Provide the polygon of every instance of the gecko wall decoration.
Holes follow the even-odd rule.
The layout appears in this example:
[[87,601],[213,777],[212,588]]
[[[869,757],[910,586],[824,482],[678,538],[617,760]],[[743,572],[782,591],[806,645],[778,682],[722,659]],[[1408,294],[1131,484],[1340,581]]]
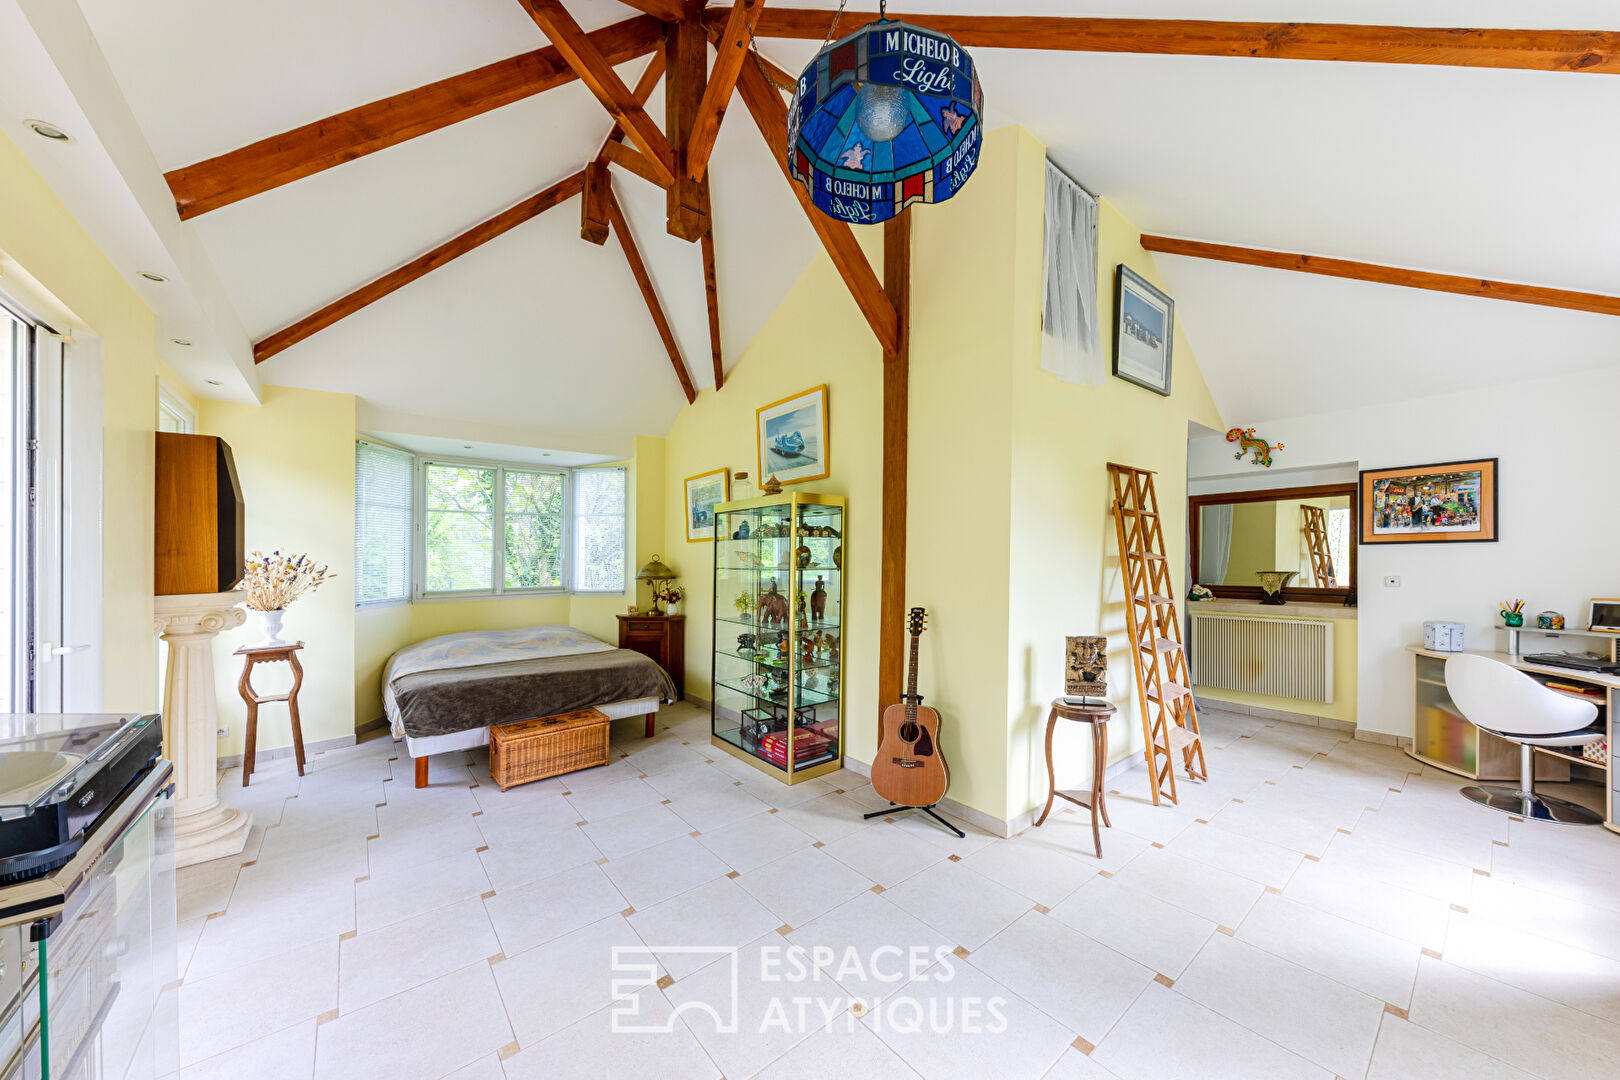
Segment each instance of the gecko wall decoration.
[[1284,449],[1284,444],[1280,443],[1273,445],[1262,439],[1255,437],[1255,428],[1231,428],[1226,434],[1226,441],[1239,443],[1240,448],[1233,458],[1242,459],[1245,453],[1252,452],[1253,456],[1250,462],[1269,468],[1273,465],[1272,452]]

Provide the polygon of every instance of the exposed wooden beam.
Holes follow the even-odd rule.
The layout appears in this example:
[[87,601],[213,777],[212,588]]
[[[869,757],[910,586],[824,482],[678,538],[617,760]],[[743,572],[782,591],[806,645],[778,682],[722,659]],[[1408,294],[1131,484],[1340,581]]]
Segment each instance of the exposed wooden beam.
[[683,17],[684,11],[682,0],[621,0],[622,3],[667,22],[679,21]]
[[884,350],[883,391],[879,692],[879,715],[885,706],[901,700],[906,652],[907,496],[909,440],[909,333],[911,257],[911,213],[909,209],[884,223],[884,290],[897,315],[898,336],[894,348]]
[[1351,279],[1507,301],[1620,316],[1620,297],[1439,273],[1310,255],[1289,253],[1144,234],[1140,246],[1149,251]]
[[676,154],[676,179],[667,189],[666,200],[667,229],[670,234],[691,242],[697,242],[709,228],[707,180],[690,178],[684,166],[684,156],[705,91],[708,75],[708,43],[700,16],[671,25],[666,36],[665,121],[667,132]]
[[255,362],[261,362],[328,327],[451,261],[533,218],[582,190],[585,175],[582,170],[558,182],[390,272],[255,344],[254,349]]
[[[546,47],[363,105],[165,174],[182,219],[188,219],[573,81],[577,77],[556,47]],[[589,34],[592,46],[611,64],[618,64],[657,49],[664,29],[657,19],[639,15]]]
[[[639,77],[632,93],[637,104],[644,106],[664,74],[665,70],[665,53],[660,42],[660,47],[655,51]],[[611,128],[598,155],[597,160],[605,160],[604,155],[608,146],[615,143],[623,144],[624,130],[616,121]]]
[[688,177],[697,181],[703,177],[741,68],[749,53],[753,28],[767,0],[737,0],[716,39],[717,55],[685,148],[685,170]]
[[[946,33],[966,47],[1211,56],[1521,69],[1557,72],[1620,73],[1620,31],[1414,27],[1335,24],[1032,16],[918,14],[906,11],[904,21]],[[821,41],[832,19],[830,11],[773,7],[763,13],[754,32],[759,36]],[[877,18],[873,12],[845,11],[837,30],[844,35]],[[730,17],[725,8],[714,8],[705,15],[712,22]]]
[[618,202],[610,187],[607,207],[612,228],[619,241],[638,287],[642,294],[688,402],[695,402],[696,392],[644,262]]
[[779,93],[756,64],[744,64],[739,77],[738,88],[761,134],[809,220],[881,345],[887,351],[897,348],[898,320],[894,309],[849,227],[823,214],[813,206],[803,188],[788,175],[786,157],[786,106]]
[[674,154],[663,133],[645,112],[614,70],[612,65],[558,0],[520,0],[524,8],[581,79],[624,130],[626,134],[649,158],[665,184],[674,180]]
[[715,385],[716,390],[722,389],[724,381],[724,370],[719,319],[717,273],[711,215],[711,227],[701,239],[701,250],[704,272],[709,332]]
[[611,228],[608,211],[608,202],[610,198],[610,176],[606,164],[600,161],[594,161],[587,164],[584,173],[583,196],[581,202],[581,238],[598,246],[606,244]]
[[612,163],[661,188],[668,187],[659,178],[650,161],[643,154],[619,141],[606,143],[599,156],[599,160]]

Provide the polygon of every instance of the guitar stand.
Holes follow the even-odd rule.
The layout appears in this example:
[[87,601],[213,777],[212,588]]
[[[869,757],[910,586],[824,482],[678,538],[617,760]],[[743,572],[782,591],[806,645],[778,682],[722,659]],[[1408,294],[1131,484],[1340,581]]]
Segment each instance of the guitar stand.
[[965,834],[937,813],[932,806],[915,806],[892,804],[890,808],[865,814],[863,818],[868,819],[909,810],[919,810],[927,814],[939,823],[959,837],[965,839]]

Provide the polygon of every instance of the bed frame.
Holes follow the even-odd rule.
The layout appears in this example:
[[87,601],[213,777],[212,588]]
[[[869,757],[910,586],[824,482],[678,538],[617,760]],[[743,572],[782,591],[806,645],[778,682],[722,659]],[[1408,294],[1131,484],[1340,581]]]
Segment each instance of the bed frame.
[[[428,760],[431,755],[486,746],[489,741],[489,730],[486,726],[443,735],[418,738],[404,736],[406,748],[415,765],[415,788],[425,788],[428,782]],[[645,738],[653,738],[655,731],[655,719],[660,703],[657,696],[594,706],[611,719],[622,719],[645,714]]]

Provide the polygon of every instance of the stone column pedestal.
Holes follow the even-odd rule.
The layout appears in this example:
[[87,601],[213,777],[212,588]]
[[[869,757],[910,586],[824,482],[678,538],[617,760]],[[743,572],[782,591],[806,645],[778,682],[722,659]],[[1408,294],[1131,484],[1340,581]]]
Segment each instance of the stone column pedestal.
[[212,655],[213,639],[221,632],[244,624],[246,612],[239,606],[246,594],[237,592],[156,596],[154,606],[155,628],[169,648],[163,706],[166,745],[176,773],[175,862],[178,868],[242,852],[251,826],[249,812],[228,807],[218,801],[217,705]]

